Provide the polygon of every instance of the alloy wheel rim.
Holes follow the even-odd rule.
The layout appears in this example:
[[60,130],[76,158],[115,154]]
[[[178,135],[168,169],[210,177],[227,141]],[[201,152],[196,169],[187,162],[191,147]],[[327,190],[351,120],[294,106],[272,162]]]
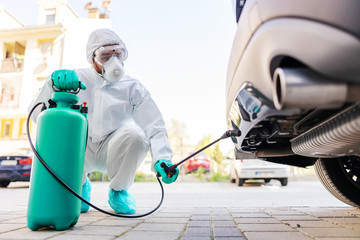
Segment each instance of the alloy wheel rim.
[[360,158],[356,156],[346,156],[348,157],[341,158],[339,159],[339,163],[343,172],[348,180],[355,186],[359,189],[360,189]]

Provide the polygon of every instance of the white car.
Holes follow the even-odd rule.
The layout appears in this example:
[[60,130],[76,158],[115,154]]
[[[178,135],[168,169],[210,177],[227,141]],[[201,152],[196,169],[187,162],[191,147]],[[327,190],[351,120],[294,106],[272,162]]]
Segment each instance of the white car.
[[327,190],[334,196],[345,203],[355,207],[360,207],[360,59],[360,1],[352,0],[331,1],[327,0],[235,0],[237,27],[229,61],[226,85],[226,112],[229,130],[241,131],[241,136],[231,138],[235,146],[235,159],[258,159],[300,167],[314,166],[319,179]]
[[230,175],[230,181],[235,182],[238,186],[242,186],[246,180],[263,180],[267,183],[274,179],[279,180],[282,186],[286,186],[288,182],[289,172],[289,166],[287,165],[279,164],[257,159],[247,159],[235,160],[235,159],[231,162]]

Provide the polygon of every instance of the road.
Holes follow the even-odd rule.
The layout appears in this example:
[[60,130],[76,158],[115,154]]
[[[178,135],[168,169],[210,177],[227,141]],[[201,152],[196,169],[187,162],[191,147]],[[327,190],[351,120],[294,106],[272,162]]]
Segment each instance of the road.
[[[170,185],[164,185],[165,197],[163,205],[158,211],[147,217],[139,219],[120,219],[108,216],[91,209],[88,213],[80,215],[78,223],[67,231],[56,231],[52,229],[46,229],[39,231],[31,231],[26,226],[26,217],[27,201],[29,190],[28,183],[11,183],[8,189],[0,188],[0,240],[14,239],[18,240],[39,239],[49,240],[80,239],[107,239],[111,240],[124,239],[152,239],[197,240],[246,239],[250,240],[293,239],[360,239],[360,209],[351,207],[339,201],[326,191],[318,181],[289,181],[288,186],[282,187],[278,181],[272,181],[268,184],[253,183],[238,187],[234,184],[227,182],[189,182],[180,180]],[[136,182],[130,189],[137,199],[137,214],[147,212],[157,205],[161,194],[160,188],[157,182]],[[111,211],[107,203],[108,182],[93,182],[92,202],[96,205]]]
[[[320,206],[342,207],[347,206],[335,198],[318,182],[289,182],[288,186],[282,187],[278,181],[273,181],[268,184],[246,184],[242,187],[239,187],[234,184],[223,182],[219,183],[215,182],[209,183],[185,183],[173,184],[165,186],[166,199],[163,204],[168,207],[184,206],[203,207],[322,207]],[[156,192],[155,197],[159,194],[159,190],[155,183],[143,183],[134,186],[134,191],[138,196],[139,201],[147,199],[151,196],[153,197],[153,192]]]
[[[165,196],[163,205],[166,207],[175,207],[179,206],[186,207],[346,207],[347,205],[336,199],[323,187],[319,181],[289,181],[288,186],[282,187],[278,181],[274,180],[267,184],[255,183],[246,183],[243,187],[239,187],[232,183],[224,182],[186,182],[181,180],[172,184],[164,184]],[[25,208],[27,205],[27,201],[29,189],[29,184],[25,182],[10,184],[9,188],[0,188],[0,204],[1,208],[12,209]],[[137,197],[137,205],[147,207],[155,206],[160,198],[161,192],[159,184],[156,182],[136,182],[129,191]],[[107,189],[108,183],[104,182],[93,182],[92,202],[101,206],[107,206]]]

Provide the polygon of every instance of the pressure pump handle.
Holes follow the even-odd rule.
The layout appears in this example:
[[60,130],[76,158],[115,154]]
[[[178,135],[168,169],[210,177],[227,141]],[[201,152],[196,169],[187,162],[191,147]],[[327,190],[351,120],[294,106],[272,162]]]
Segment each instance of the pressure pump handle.
[[169,166],[164,162],[163,162],[159,165],[163,168],[164,168],[165,171],[168,177],[171,177],[176,174],[176,169],[177,165],[173,165]]
[[79,85],[77,89],[73,91],[69,90],[58,89],[55,85],[53,79],[52,82],[52,88],[54,91],[55,92],[69,92],[74,94],[78,94],[79,93],[81,89],[86,89],[86,88],[85,84],[81,81],[79,81]]

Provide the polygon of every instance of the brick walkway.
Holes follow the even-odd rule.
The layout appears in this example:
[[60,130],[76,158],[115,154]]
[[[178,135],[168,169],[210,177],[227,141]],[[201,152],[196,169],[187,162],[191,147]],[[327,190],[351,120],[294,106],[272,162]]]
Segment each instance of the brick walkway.
[[[294,208],[288,207],[258,208],[192,207],[169,208],[165,206],[152,215],[139,219],[121,219],[108,216],[91,209],[87,214],[81,214],[79,221],[73,228],[65,231],[57,231],[50,229],[38,231],[31,231],[26,226],[26,210],[6,211],[0,211],[0,240],[12,239],[23,240],[31,239],[72,240],[101,240],[127,239],[136,240],[147,239],[167,240],[171,239],[186,240],[207,240],[214,239],[218,240],[249,239],[261,240],[282,239],[296,240],[309,239],[333,240],[346,239],[360,239],[360,209],[340,207],[336,208],[316,208],[312,207]],[[147,211],[150,209],[138,209],[138,213]]]

